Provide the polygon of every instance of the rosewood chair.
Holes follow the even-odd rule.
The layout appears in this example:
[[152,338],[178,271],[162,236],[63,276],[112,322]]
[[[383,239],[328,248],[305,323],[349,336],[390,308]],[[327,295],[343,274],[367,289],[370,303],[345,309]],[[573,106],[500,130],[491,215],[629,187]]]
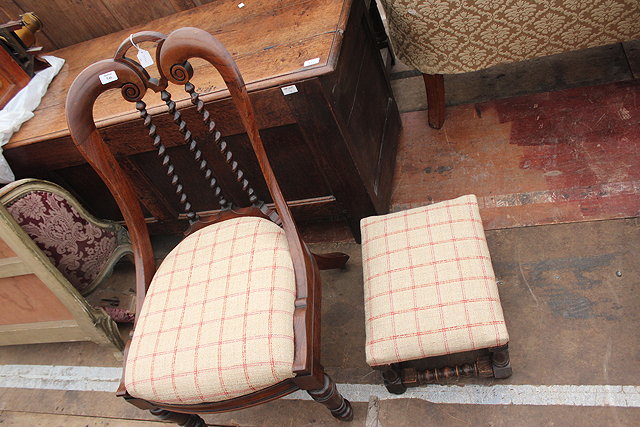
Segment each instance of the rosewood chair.
[[[149,409],[154,415],[188,426],[206,425],[196,413],[214,413],[240,409],[267,402],[302,388],[340,420],[352,419],[351,404],[341,396],[320,364],[320,311],[321,289],[319,268],[340,268],[349,258],[343,254],[313,255],[303,242],[269,163],[255,120],[253,108],[237,66],[225,47],[211,34],[195,28],[181,28],[166,36],[155,32],[139,32],[123,42],[112,59],[100,61],[82,71],[70,88],[66,105],[67,122],[75,145],[104,181],[117,202],[131,235],[136,265],[137,316],[135,327],[126,349],[124,376],[117,394],[141,409]],[[96,98],[105,91],[117,88],[138,110],[169,181],[174,186],[176,200],[190,224],[184,238],[157,269],[139,200],[132,183],[95,127],[92,111]],[[192,84],[193,69],[188,60],[199,57],[215,67],[224,80],[256,156],[273,204],[266,204],[254,190]],[[177,173],[160,131],[142,99],[149,90],[159,93],[182,141],[203,175],[205,186],[188,195]],[[155,41],[158,78],[152,78],[139,63],[126,56],[133,44]],[[184,86],[201,122],[188,125],[167,90],[168,82]],[[191,205],[189,197],[196,197],[210,191],[219,201],[220,211],[201,217]],[[235,200],[221,183],[231,181],[244,191],[244,202]],[[205,145],[215,146],[218,160],[204,157]],[[213,169],[213,164],[225,166],[228,170]]]

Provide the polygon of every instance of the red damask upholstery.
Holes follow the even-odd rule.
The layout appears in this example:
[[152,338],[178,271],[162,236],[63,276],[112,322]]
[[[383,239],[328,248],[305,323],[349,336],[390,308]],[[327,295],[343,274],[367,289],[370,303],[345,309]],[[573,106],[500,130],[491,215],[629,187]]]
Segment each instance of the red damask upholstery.
[[6,207],[16,221],[67,279],[82,293],[89,288],[98,275],[102,271],[118,244],[115,232],[101,228],[87,221],[69,202],[59,195],[46,191],[32,191],[14,200]]

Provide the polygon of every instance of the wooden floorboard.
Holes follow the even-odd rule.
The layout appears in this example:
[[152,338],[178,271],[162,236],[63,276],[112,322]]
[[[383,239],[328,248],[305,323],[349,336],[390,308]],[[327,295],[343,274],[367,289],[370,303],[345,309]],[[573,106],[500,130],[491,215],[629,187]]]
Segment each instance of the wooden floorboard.
[[442,130],[433,130],[426,125],[426,111],[404,113],[402,117],[404,128],[400,143],[392,199],[392,210],[397,211],[472,193],[478,196],[485,227],[491,229],[572,222],[634,217],[640,212],[640,158],[638,126],[640,122],[640,80],[577,88],[447,108],[447,119]]
[[[123,426],[128,424],[99,424],[105,420],[116,423],[125,420],[133,425],[155,425],[157,419],[147,411],[141,410],[119,398],[113,393],[48,390],[0,389],[0,425],[68,426],[77,426],[112,425]],[[275,401],[242,410],[217,414],[202,414],[203,418],[208,425],[217,426],[271,426],[276,427],[305,425],[312,426],[338,426],[344,424],[331,416],[329,411],[318,403],[313,401],[279,399]],[[33,414],[43,420],[47,420],[46,416],[68,416],[69,424],[62,422],[53,423],[43,422],[5,424],[4,414]],[[354,413],[354,425],[363,425],[367,414],[367,403],[353,403]],[[90,422],[70,423],[74,420],[96,420]],[[170,423],[162,425],[176,425]],[[58,419],[65,421],[64,417]]]
[[0,414],[0,422],[3,427],[16,426],[29,426],[70,427],[103,426],[115,427],[160,426],[166,426],[167,424],[163,422],[145,421],[140,421],[128,419],[107,418],[88,416],[77,416],[58,414],[49,414],[26,412],[2,411]]

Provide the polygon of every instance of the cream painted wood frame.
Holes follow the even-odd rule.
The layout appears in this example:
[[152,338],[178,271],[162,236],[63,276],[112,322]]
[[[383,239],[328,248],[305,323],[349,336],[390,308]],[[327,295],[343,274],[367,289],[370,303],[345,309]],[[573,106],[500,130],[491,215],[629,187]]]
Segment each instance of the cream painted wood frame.
[[92,285],[89,292],[108,276],[114,265],[121,257],[132,253],[130,243],[125,229],[114,222],[98,220],[86,211],[70,193],[55,184],[35,179],[25,179],[8,185],[0,190],[0,266],[0,345],[11,345],[37,343],[77,341],[92,341],[113,351],[116,358],[122,359],[123,343],[115,323],[103,310],[91,307],[74,286],[67,280],[16,222],[4,206],[26,193],[37,190],[51,192],[65,198],[86,220],[102,228],[114,229],[118,236],[118,247],[110,257],[107,266]]

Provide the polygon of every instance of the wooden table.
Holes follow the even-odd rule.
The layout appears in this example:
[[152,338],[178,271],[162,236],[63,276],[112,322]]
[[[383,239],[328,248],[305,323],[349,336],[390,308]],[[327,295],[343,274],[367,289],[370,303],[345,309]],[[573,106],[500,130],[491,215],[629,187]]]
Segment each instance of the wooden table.
[[[54,80],[32,120],[26,123],[4,148],[6,157],[18,177],[41,177],[58,183],[75,193],[97,216],[119,220],[119,210],[106,188],[76,150],[70,139],[64,114],[64,102],[70,84],[80,71],[93,62],[111,57],[120,43],[132,32],[151,30],[167,33],[182,26],[200,27],[216,35],[234,56],[243,75],[256,110],[259,127],[285,196],[294,207],[294,215],[302,220],[344,216],[357,237],[359,218],[386,212],[388,208],[400,120],[386,74],[370,28],[368,4],[365,0],[251,0],[241,9],[237,0],[225,0],[214,2],[122,32],[112,34],[52,52],[68,61]],[[184,229],[184,217],[178,216],[179,204],[161,168],[134,106],[122,99],[119,91],[111,91],[101,96],[94,110],[98,127],[129,174],[133,177],[152,231],[158,233],[176,233]],[[249,176],[259,177],[257,163],[249,150],[248,140],[231,105],[228,92],[215,70],[195,60],[195,82],[227,141]],[[200,178],[190,161],[188,151],[179,139],[164,138],[187,189]],[[164,102],[149,92],[144,98],[157,123],[170,122]],[[218,209],[213,196],[205,192],[194,194],[191,189],[190,200],[199,212]],[[168,88],[179,105],[187,105],[184,115],[196,115],[181,86]],[[295,84],[296,93],[284,95],[281,89]],[[256,192],[265,194],[263,183],[255,182]],[[318,57],[317,64],[304,67],[304,62]]]

